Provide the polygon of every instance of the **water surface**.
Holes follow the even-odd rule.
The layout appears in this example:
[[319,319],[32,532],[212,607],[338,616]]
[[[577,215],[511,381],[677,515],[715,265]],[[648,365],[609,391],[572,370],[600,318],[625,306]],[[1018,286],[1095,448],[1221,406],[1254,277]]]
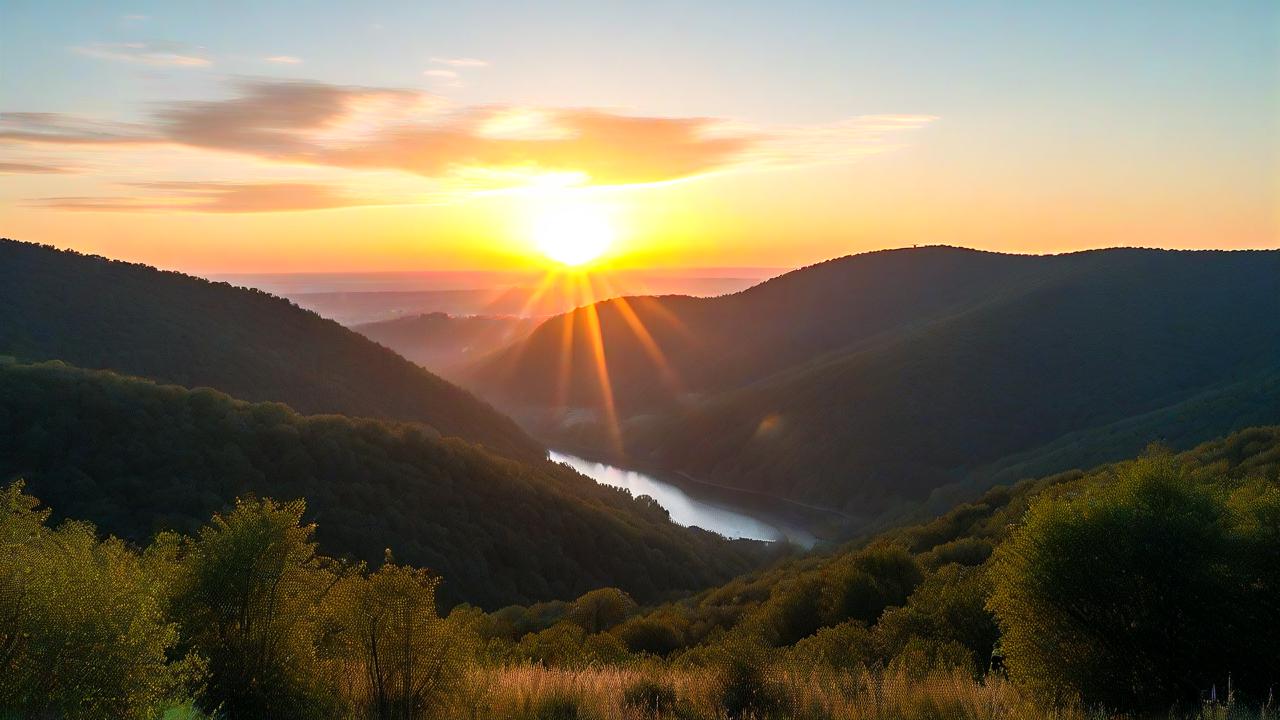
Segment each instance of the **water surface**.
[[680,487],[647,474],[581,458],[573,455],[551,450],[550,459],[567,465],[602,484],[629,490],[633,496],[649,495],[668,511],[673,521],[684,526],[695,526],[718,533],[726,537],[773,541],[788,539],[799,544],[807,546],[813,544],[812,536],[798,530],[781,527],[763,518],[748,514],[746,510],[699,497],[694,497]]

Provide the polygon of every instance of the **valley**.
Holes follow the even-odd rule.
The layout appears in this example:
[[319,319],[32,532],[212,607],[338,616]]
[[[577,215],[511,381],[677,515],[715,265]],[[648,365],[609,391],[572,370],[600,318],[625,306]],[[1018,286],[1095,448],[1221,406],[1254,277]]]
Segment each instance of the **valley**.
[[732,539],[739,538],[772,542],[787,542],[807,550],[819,542],[796,512],[788,514],[778,512],[777,503],[725,489],[712,488],[687,481],[682,486],[639,471],[626,469],[552,450],[549,456],[552,461],[565,464],[601,484],[628,490],[634,497],[647,496],[652,498],[670,514],[672,521],[684,526],[696,526]]
[[0,0],[0,720],[1280,720],[1280,1],[1151,2],[872,0],[641,2]]

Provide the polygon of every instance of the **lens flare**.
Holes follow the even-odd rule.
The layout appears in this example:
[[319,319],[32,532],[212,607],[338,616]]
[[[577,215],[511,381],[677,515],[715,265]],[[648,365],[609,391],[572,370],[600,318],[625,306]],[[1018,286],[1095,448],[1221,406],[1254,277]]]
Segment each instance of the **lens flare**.
[[607,212],[602,208],[586,204],[567,203],[550,205],[541,208],[533,219],[531,230],[531,237],[538,251],[551,260],[570,267],[580,267],[597,260],[607,252],[616,238],[616,231]]

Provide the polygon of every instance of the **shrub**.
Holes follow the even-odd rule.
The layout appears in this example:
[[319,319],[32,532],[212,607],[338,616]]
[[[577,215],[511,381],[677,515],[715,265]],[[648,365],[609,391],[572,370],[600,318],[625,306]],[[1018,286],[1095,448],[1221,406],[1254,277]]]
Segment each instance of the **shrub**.
[[591,716],[584,709],[576,696],[562,692],[555,692],[539,701],[534,710],[533,720],[586,720]]
[[339,580],[332,562],[316,554],[313,526],[300,524],[305,507],[302,501],[280,504],[267,500],[241,499],[230,513],[218,515],[185,547],[173,605],[187,641],[209,661],[210,676],[204,703],[206,709],[220,708],[231,717],[267,717],[284,720],[336,715],[340,701],[335,687],[326,682],[316,652],[319,629],[315,621],[319,607]]
[[729,720],[758,720],[775,716],[784,708],[784,689],[769,676],[770,660],[766,649],[747,640],[733,638],[722,647],[722,665],[717,694],[721,708]]
[[664,656],[680,648],[683,644],[679,633],[674,627],[667,623],[642,617],[635,617],[619,626],[613,630],[632,652]]
[[1191,481],[1172,457],[1157,453],[1121,467],[1114,482],[1076,497],[1041,497],[1029,510],[1023,525],[997,550],[991,606],[1003,631],[1002,644],[1010,674],[1051,701],[1076,698],[1117,710],[1166,711],[1171,703],[1196,704],[1200,691],[1229,684],[1261,697],[1280,676],[1280,663],[1275,652],[1280,619],[1276,605],[1278,536],[1275,526],[1280,492],[1256,492],[1252,484],[1228,500],[1223,489],[1233,484],[1223,477],[1204,485]]
[[582,595],[570,604],[566,616],[569,621],[578,625],[589,634],[604,632],[623,622],[636,610],[637,605],[628,594],[616,588],[601,588]]
[[38,501],[23,493],[20,481],[0,491],[0,627],[0,717],[57,717],[69,720],[107,718],[149,718],[167,700],[179,700],[186,676],[198,681],[200,665],[197,657],[171,664],[167,659],[178,638],[174,627],[164,616],[163,589],[152,579],[140,557],[117,539],[99,540],[92,525],[68,521],[55,530],[46,525],[50,511],[38,509]]
[[638,681],[625,689],[623,696],[623,703],[624,707],[634,710],[644,718],[658,718],[670,715],[675,711],[677,700],[676,691],[671,686],[649,678]]
[[841,624],[820,630],[815,634],[796,643],[788,654],[792,664],[798,667],[828,666],[840,668],[851,668],[872,664],[874,657],[874,648],[871,634],[862,622],[857,620],[850,620]]

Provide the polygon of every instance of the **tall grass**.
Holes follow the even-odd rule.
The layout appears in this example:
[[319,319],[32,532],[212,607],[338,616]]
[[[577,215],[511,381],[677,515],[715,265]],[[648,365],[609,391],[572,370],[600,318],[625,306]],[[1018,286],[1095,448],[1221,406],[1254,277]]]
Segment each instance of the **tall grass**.
[[[804,670],[786,669],[768,673],[768,681],[779,702],[769,717],[844,720],[1011,720],[1032,719],[1085,720],[1090,715],[1076,710],[1048,711],[1039,707],[1009,682],[997,678],[980,682],[963,672],[936,672],[920,677],[897,671],[846,672],[826,669]],[[450,709],[454,717],[472,720],[577,718],[595,720],[639,720],[650,717],[643,709],[625,705],[626,690],[645,680],[673,689],[677,700],[675,708],[656,717],[717,720],[731,717],[721,697],[721,679],[716,671],[680,669],[662,666],[586,669],[582,670],[548,669],[533,664],[500,668],[476,668],[468,678],[471,691]],[[741,720],[757,720],[761,715],[743,714]],[[563,714],[566,703],[572,703],[573,714]]]
[[[726,708],[721,694],[722,678],[717,670],[677,668],[662,664],[581,669],[553,669],[531,664],[491,668],[473,668],[467,676],[466,691],[457,695],[442,716],[462,720],[977,720],[1112,720],[1121,716],[1083,708],[1046,708],[1007,680],[994,676],[978,681],[964,671],[936,671],[921,675],[900,670],[843,671],[823,668],[774,670],[766,675],[779,703],[772,713],[733,715]],[[1186,713],[1170,713],[1161,717],[1191,720],[1280,720],[1274,700],[1261,707],[1247,707],[1230,700]],[[675,705],[658,714],[626,703],[627,690],[645,682],[672,689],[677,700]]]

